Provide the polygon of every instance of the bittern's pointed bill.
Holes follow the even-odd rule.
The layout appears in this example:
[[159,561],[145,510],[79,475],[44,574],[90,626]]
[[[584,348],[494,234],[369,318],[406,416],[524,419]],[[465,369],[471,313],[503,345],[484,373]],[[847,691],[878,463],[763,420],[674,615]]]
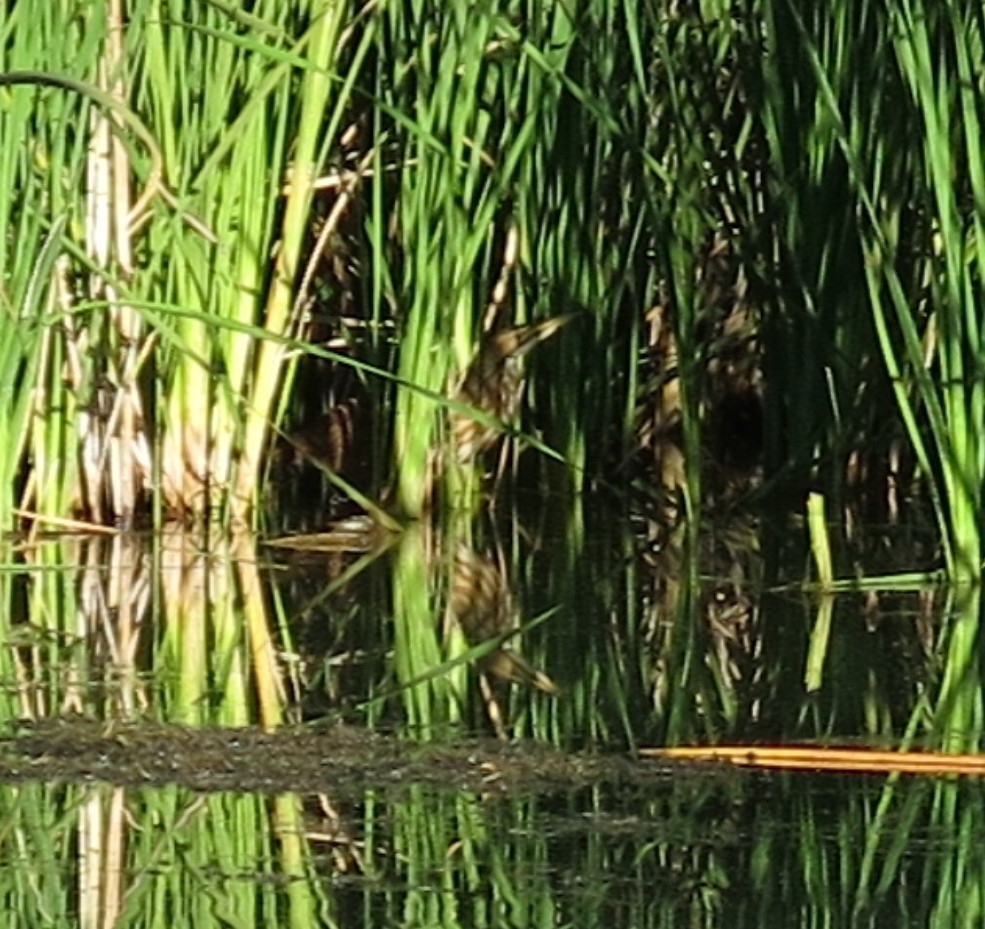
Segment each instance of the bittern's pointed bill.
[[454,396],[457,401],[472,406],[498,421],[499,425],[482,422],[457,409],[449,414],[457,460],[463,464],[472,462],[495,444],[504,430],[514,425],[521,404],[525,383],[523,359],[528,352],[554,334],[577,314],[565,314],[535,323],[491,332],[485,336],[463,376]]

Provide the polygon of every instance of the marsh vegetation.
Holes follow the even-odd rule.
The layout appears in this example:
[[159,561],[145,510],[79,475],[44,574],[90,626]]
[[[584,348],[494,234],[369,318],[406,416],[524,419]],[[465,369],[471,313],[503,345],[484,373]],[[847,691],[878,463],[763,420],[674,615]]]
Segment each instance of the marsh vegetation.
[[[985,468],[983,351],[985,15],[971,0],[626,2],[321,0],[69,2],[0,4],[0,524],[6,534],[0,585],[0,721],[65,715],[271,730],[328,716],[415,744],[480,736],[531,739],[560,751],[628,753],[640,746],[735,740],[850,740],[975,752],[981,746],[980,585]],[[865,850],[811,843],[812,799],[797,807],[805,887],[838,868],[851,915],[866,914],[909,865],[901,851],[920,821],[953,837],[952,852],[979,860],[980,815],[944,783],[899,793],[893,780],[835,805],[841,837],[866,821]],[[471,863],[454,879],[471,888],[486,810],[472,793],[447,800],[433,823],[421,798],[388,808],[388,840],[434,863],[454,841]],[[284,874],[303,873],[302,804],[286,796],[218,812],[216,821],[246,862],[262,858],[259,835],[278,835]],[[712,854],[683,861],[692,914],[725,912]],[[120,794],[88,797],[91,815],[125,830]],[[7,813],[42,844],[44,835],[9,788]],[[704,799],[728,822],[738,809],[716,785]],[[518,802],[507,830],[533,830],[537,811]],[[146,816],[182,824],[176,792]],[[948,864],[927,858],[920,887],[934,888]],[[975,866],[950,873],[955,907]],[[530,891],[550,923],[550,881]],[[671,818],[678,800],[661,795],[647,809]],[[406,911],[435,920],[441,908],[420,899]],[[639,924],[663,924],[641,897]],[[767,826],[747,833],[776,849]],[[523,854],[554,855],[535,842]]]

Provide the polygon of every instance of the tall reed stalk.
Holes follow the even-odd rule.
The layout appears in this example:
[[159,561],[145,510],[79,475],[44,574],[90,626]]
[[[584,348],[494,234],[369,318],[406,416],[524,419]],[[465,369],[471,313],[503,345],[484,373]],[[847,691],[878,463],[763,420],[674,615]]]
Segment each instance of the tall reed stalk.
[[8,271],[7,313],[17,328],[5,327],[6,375],[12,402],[3,406],[8,435],[4,493],[23,475],[30,397],[35,402],[34,467],[26,476],[31,506],[55,514],[78,508],[97,521],[133,519],[137,507],[158,489],[167,508],[200,514],[224,506],[235,488],[233,512],[245,518],[253,504],[270,423],[288,372],[284,340],[298,337],[306,300],[299,284],[315,182],[335,143],[352,84],[343,79],[341,52],[354,11],[345,3],[260,4],[247,14],[198,3],[164,5],[148,0],[130,5],[125,23],[117,4],[92,3],[83,11],[51,3],[40,18],[15,10],[6,18],[6,70],[31,70],[36,87],[6,89],[2,158],[7,167],[0,218],[8,232],[20,229],[15,253],[7,234],[0,257]]
[[[982,493],[985,480],[985,447],[980,434],[985,415],[985,346],[979,312],[985,293],[985,171],[982,161],[982,131],[985,124],[985,91],[974,75],[985,37],[985,17],[980,9],[963,3],[926,4],[918,1],[889,4],[889,19],[892,48],[903,84],[909,95],[909,111],[920,130],[911,168],[918,206],[930,220],[923,229],[922,282],[928,290],[932,309],[919,343],[912,308],[906,305],[895,272],[886,270],[894,256],[899,261],[894,226],[878,213],[882,238],[869,244],[869,266],[884,271],[883,292],[904,333],[906,367],[913,370],[919,362],[929,365],[932,382],[918,373],[915,392],[924,405],[932,439],[933,463],[949,539],[949,567],[956,581],[978,582],[982,563]],[[887,352],[888,362],[897,367],[896,353]],[[914,446],[920,441],[911,428]]]
[[[550,486],[577,492],[641,462],[633,432],[657,382],[671,400],[684,458],[678,481],[692,517],[700,512],[714,395],[708,371],[728,365],[716,336],[726,318],[742,318],[764,356],[768,470],[795,493],[820,482],[835,507],[864,445],[868,461],[902,458],[896,479],[932,501],[950,573],[962,582],[977,579],[982,554],[979,529],[985,453],[975,431],[984,413],[981,334],[975,311],[982,297],[982,97],[974,68],[983,33],[981,12],[965,3],[898,0],[882,7],[828,1],[802,9],[788,0],[676,5],[548,2],[368,4],[263,0],[246,12],[210,3],[137,0],[127,10],[94,1],[80,9],[55,2],[30,20],[18,5],[4,15],[3,68],[48,76],[2,91],[0,262],[4,269],[0,426],[6,440],[0,470],[7,511],[21,501],[48,514],[82,511],[96,520],[131,522],[150,497],[171,510],[250,517],[272,433],[291,404],[293,362],[314,336],[308,309],[332,311],[344,286],[384,372],[378,448],[393,437],[393,462],[375,483],[395,485],[395,502],[411,517],[424,513],[449,469],[448,399],[488,330],[578,311],[581,317],[531,355],[521,442],[563,462]],[[381,334],[391,323],[399,338],[392,351]],[[348,277],[326,271],[352,258]],[[344,334],[356,331],[348,317],[333,320]]]
[[[843,441],[888,444],[892,437],[884,423],[900,422],[934,507],[950,576],[960,582],[977,582],[981,565],[981,496],[985,459],[976,429],[983,416],[981,328],[976,316],[983,289],[981,126],[985,96],[974,81],[972,65],[983,38],[981,11],[961,2],[932,5],[895,1],[882,9],[835,4],[807,13],[788,3],[768,4],[768,40],[773,47],[792,51],[771,57],[765,73],[766,127],[787,216],[779,219],[789,286],[783,318],[801,304],[804,325],[784,328],[794,339],[810,334],[807,343],[788,342],[787,357],[797,360],[797,372],[773,368],[774,383],[786,390],[792,452],[805,460],[836,451]],[[899,414],[878,424],[873,411],[885,410],[891,393]],[[779,359],[784,343],[777,341],[771,356]],[[823,440],[824,428],[843,439]]]

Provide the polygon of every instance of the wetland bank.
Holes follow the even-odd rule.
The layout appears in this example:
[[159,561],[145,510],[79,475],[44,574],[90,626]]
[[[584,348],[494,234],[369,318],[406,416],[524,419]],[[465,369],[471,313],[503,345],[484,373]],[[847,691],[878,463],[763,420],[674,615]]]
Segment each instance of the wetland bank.
[[399,797],[420,788],[492,796],[568,793],[593,788],[622,786],[640,792],[665,783],[669,777],[726,777],[702,764],[631,761],[625,756],[561,752],[540,742],[466,738],[423,743],[338,724],[291,727],[267,733],[255,729],[170,727],[148,723],[107,723],[81,718],[63,718],[19,726],[0,741],[0,784],[36,781],[63,783],[101,782],[118,787],[148,787],[173,785],[193,791],[308,794],[329,793],[338,801],[360,800],[367,790]]

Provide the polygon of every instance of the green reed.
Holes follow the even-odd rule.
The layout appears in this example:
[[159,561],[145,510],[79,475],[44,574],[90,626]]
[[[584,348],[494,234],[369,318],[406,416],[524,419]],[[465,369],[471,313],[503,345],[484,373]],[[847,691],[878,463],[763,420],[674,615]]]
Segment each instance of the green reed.
[[570,467],[561,471],[578,487],[586,465],[585,415],[608,434],[629,426],[626,370],[632,370],[631,327],[621,330],[598,358],[607,368],[587,364],[592,344],[614,332],[612,306],[629,307],[622,295],[635,277],[624,272],[642,246],[638,226],[610,216],[605,204],[616,193],[617,163],[606,162],[617,130],[612,103],[596,93],[595,81],[613,88],[624,76],[612,73],[618,52],[600,43],[586,59],[579,44],[606,20],[605,4],[591,4],[575,12],[561,5],[514,2],[501,9],[471,4],[423,4],[381,10],[380,86],[387,88],[380,119],[398,159],[396,177],[373,183],[388,205],[372,218],[397,230],[388,244],[377,227],[371,234],[374,264],[386,267],[401,314],[399,373],[408,386],[398,390],[394,441],[401,503],[410,514],[420,513],[451,454],[444,436],[442,409],[417,387],[440,394],[449,391],[475,352],[485,330],[589,308],[592,315],[535,352],[530,360],[536,383],[527,396],[549,441]]
[[[920,260],[923,282],[929,285],[933,319],[909,335],[901,355],[912,369],[915,336],[919,333],[931,350],[919,358],[928,367],[931,381],[916,375],[916,392],[930,426],[935,477],[939,484],[950,544],[950,569],[956,580],[978,582],[981,566],[981,505],[985,466],[985,450],[978,432],[985,410],[985,383],[982,376],[985,351],[978,315],[985,284],[985,176],[981,162],[981,136],[985,110],[985,94],[973,79],[973,62],[978,60],[985,35],[985,21],[980,10],[954,1],[938,6],[903,2],[890,5],[889,20],[894,40],[892,48],[903,86],[908,93],[907,110],[920,132],[910,171],[920,182],[918,203],[928,211],[930,221]],[[884,238],[870,245],[873,266],[883,269],[899,249],[890,218],[876,212]],[[893,311],[907,323],[899,286],[893,289],[894,275],[887,273],[883,277]]]
[[[78,485],[73,482],[76,444],[72,433],[79,407],[75,397],[64,389],[65,344],[59,342],[56,325],[72,285],[63,243],[66,231],[78,235],[82,219],[75,187],[84,178],[85,150],[81,139],[73,138],[67,127],[83,123],[90,116],[88,101],[50,89],[4,87],[0,111],[0,170],[5,180],[0,196],[0,259],[4,280],[0,306],[3,324],[0,328],[0,423],[4,450],[0,460],[0,492],[5,523],[19,491],[25,458],[30,453],[35,457],[39,485],[30,504],[64,511]],[[98,17],[85,32],[78,22],[66,25],[56,3],[31,17],[24,8],[12,12],[6,20],[2,71],[94,67],[102,34]],[[34,418],[47,415],[44,429],[31,430]]]
[[[243,515],[252,507],[269,427],[287,370],[283,344],[216,328],[211,319],[261,326],[273,338],[297,335],[304,306],[302,263],[315,182],[333,146],[349,88],[338,71],[342,26],[349,20],[349,4],[316,3],[295,5],[261,4],[244,23],[213,5],[191,5],[196,21],[186,23],[149,15],[140,89],[154,115],[175,176],[181,180],[178,195],[200,216],[211,237],[187,226],[162,225],[150,245],[157,262],[154,276],[172,301],[199,314],[178,321],[177,345],[166,376],[160,379],[166,426],[162,477],[176,504],[224,489],[235,490],[235,509]],[[200,100],[197,82],[183,81],[181,75],[203,69],[205,94]],[[201,398],[212,397],[210,416],[202,417]],[[307,18],[311,25],[295,35],[290,31]]]
[[[920,521],[921,505],[932,512],[948,578],[971,589],[955,595],[940,646],[944,671],[932,712],[924,707],[919,726],[929,728],[935,742],[953,749],[974,750],[981,741],[981,688],[976,646],[980,624],[981,504],[985,463],[978,425],[983,417],[983,349],[979,312],[985,279],[981,240],[984,197],[980,142],[985,97],[972,72],[985,36],[981,11],[964,3],[929,4],[902,2],[876,8],[832,4],[807,13],[787,3],[774,6],[769,32],[777,46],[799,51],[774,58],[765,78],[772,119],[769,138],[787,212],[782,227],[792,288],[774,310],[773,324],[791,320],[798,301],[808,310],[806,327],[780,325],[777,332],[813,334],[807,344],[788,341],[769,377],[785,393],[788,421],[805,430],[791,457],[812,461],[813,478],[845,492],[848,457],[861,455],[878,483],[861,489],[870,518]],[[852,662],[845,633],[832,639],[836,673]],[[813,111],[798,104],[809,94],[819,101]],[[783,355],[796,360],[797,370],[783,371]],[[878,463],[891,457],[897,462],[895,475]]]
[[[496,262],[504,259],[495,253],[496,225],[509,219],[502,213],[517,163],[530,139],[530,131],[505,117],[518,106],[517,90],[502,78],[505,68],[494,61],[492,48],[503,41],[504,15],[462,3],[441,8],[426,3],[400,10],[392,6],[382,13],[381,34],[388,38],[380,50],[381,83],[387,90],[384,114],[412,114],[412,123],[403,117],[388,130],[396,135],[398,188],[389,191],[390,211],[396,216],[401,235],[395,251],[401,275],[392,275],[403,318],[398,373],[412,387],[398,392],[395,411],[394,447],[401,506],[412,515],[421,513],[436,473],[449,459],[436,433],[436,409],[432,400],[412,388],[417,385],[440,395],[447,392],[474,352],[483,307],[490,301]],[[392,222],[385,213],[379,220]]]
[[[787,397],[792,457],[815,462],[815,473],[840,484],[845,453],[868,445],[870,462],[904,436],[908,447],[898,479],[925,489],[936,514],[949,573],[957,581],[977,581],[980,567],[980,503],[984,461],[975,427],[982,413],[980,328],[976,317],[982,286],[980,246],[982,172],[978,152],[983,100],[971,77],[970,64],[982,42],[981,14],[962,2],[926,9],[922,4],[898,3],[879,10],[833,3],[807,14],[788,4],[772,4],[768,35],[774,45],[799,51],[773,57],[765,75],[769,141],[786,215],[780,226],[787,257],[789,306],[776,317],[787,319],[800,302],[803,325],[785,326],[786,342],[776,344],[798,368],[786,372],[780,351],[771,376]],[[808,94],[819,99],[814,110],[801,105]]]
[[[635,432],[652,413],[654,391],[675,384],[685,503],[692,518],[701,512],[713,393],[708,371],[725,361],[716,332],[737,306],[755,335],[765,374],[767,485],[799,495],[818,483],[835,505],[859,486],[849,464],[864,456],[872,474],[898,456],[903,497],[931,500],[952,577],[977,577],[983,453],[973,427],[982,415],[980,327],[976,323],[982,272],[981,96],[973,79],[981,16],[957,0],[931,10],[914,1],[877,9],[831,1],[802,11],[786,1],[747,0],[737,12],[713,1],[676,14],[663,3],[390,4],[260,3],[248,13],[191,1],[165,15],[156,2],[134,4],[123,31],[97,3],[89,20],[57,4],[30,24],[17,8],[5,19],[4,69],[63,75],[73,84],[8,87],[2,92],[4,191],[0,198],[6,325],[0,335],[4,492],[51,514],[80,510],[99,520],[135,515],[152,498],[177,511],[227,507],[248,516],[276,426],[291,412],[294,364],[310,342],[306,310],[338,307],[345,287],[374,366],[375,451],[394,450],[373,484],[394,486],[396,506],[415,517],[437,499],[452,456],[446,426],[448,397],[487,329],[580,311],[577,319],[531,355],[522,445],[557,451],[541,471],[571,491],[623,481],[628,462],[647,465]],[[351,256],[352,278],[334,280],[324,269]],[[79,126],[93,126],[108,154],[99,153]]]
[[[32,72],[34,85],[5,89],[3,159],[8,168],[0,219],[8,233],[1,258],[9,281],[4,334],[7,433],[6,494],[23,479],[27,398],[34,400],[33,506],[58,516],[74,506],[98,521],[131,518],[154,492],[169,509],[200,512],[227,504],[236,489],[234,511],[245,516],[253,504],[271,422],[290,368],[282,339],[298,335],[306,300],[303,270],[315,181],[327,163],[352,86],[340,67],[342,31],[353,13],[347,4],[260,4],[248,16],[202,2],[164,11],[151,0],[131,6],[125,25],[96,2],[87,12],[50,4],[41,18],[14,11],[6,21],[5,71]],[[77,128],[93,125],[93,145]],[[350,50],[356,68],[366,46]],[[56,458],[69,464],[56,470],[47,464]],[[7,252],[16,230],[18,249]]]

